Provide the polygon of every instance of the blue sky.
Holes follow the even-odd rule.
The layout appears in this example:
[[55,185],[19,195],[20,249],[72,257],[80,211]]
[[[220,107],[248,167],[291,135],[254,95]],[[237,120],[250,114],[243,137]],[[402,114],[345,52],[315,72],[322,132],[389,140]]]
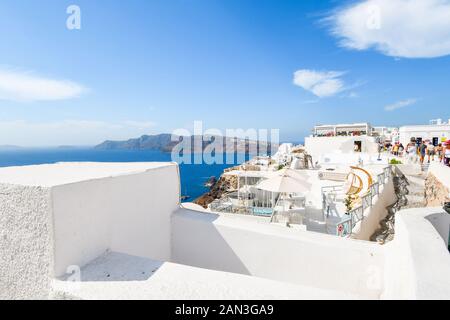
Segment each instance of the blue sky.
[[[427,123],[432,118],[450,118],[450,47],[450,18],[450,2],[441,0],[420,0],[422,4],[407,0],[332,1],[218,0],[135,0],[121,1],[3,0],[0,4],[0,83],[0,144],[38,145],[95,144],[107,139],[123,139],[146,134],[169,132],[178,128],[192,128],[194,120],[202,120],[206,128],[279,128],[282,140],[301,141],[314,124],[368,121],[375,125],[394,125]],[[374,6],[381,9],[381,24],[376,31],[361,29],[358,13]],[[67,6],[77,4],[81,10],[81,30],[70,30],[66,28]]]

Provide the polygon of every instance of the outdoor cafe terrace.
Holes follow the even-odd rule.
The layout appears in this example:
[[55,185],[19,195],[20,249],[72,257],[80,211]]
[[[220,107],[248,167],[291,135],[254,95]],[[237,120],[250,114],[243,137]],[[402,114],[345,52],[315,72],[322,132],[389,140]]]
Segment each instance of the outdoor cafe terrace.
[[[362,174],[362,183],[360,193],[351,208],[346,205],[347,191],[352,187],[347,180],[347,175],[355,170],[349,167],[341,168],[336,172],[325,172],[318,170],[300,170],[286,169],[274,172],[264,171],[230,171],[225,174],[238,177],[238,188],[229,192],[209,205],[208,211],[218,213],[236,214],[256,217],[269,223],[274,223],[297,227],[306,231],[311,231],[347,237],[352,235],[352,231],[367,216],[371,214],[371,210],[379,199],[392,174],[389,166],[372,164],[361,167],[362,171],[366,172],[369,176]],[[385,209],[383,206],[376,210]]]

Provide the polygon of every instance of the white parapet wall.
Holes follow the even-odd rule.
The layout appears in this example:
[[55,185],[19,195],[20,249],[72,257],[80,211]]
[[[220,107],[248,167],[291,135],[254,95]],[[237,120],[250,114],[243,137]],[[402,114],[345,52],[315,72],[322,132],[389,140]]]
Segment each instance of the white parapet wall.
[[37,186],[25,186],[5,184],[1,183],[0,188],[0,299],[46,299],[50,289],[50,279],[53,274],[53,239],[52,234],[53,230],[51,212],[51,194],[50,189]]
[[322,155],[327,154],[339,153],[346,154],[359,154],[356,152],[354,152],[354,146],[357,141],[361,142],[361,152],[371,154],[377,155],[378,149],[378,145],[376,142],[374,137],[366,136],[337,136],[333,137],[305,137],[305,147],[308,152],[313,158],[313,162],[319,161],[319,159]]
[[395,240],[385,245],[386,264],[384,273],[385,277],[386,288],[381,298],[386,299],[450,299],[450,266],[449,239],[450,215],[441,208],[435,208],[418,208],[402,210],[396,214],[395,235]]
[[0,298],[46,298],[49,293],[51,278],[65,275],[70,266],[82,267],[106,252],[113,251],[164,261],[170,260],[171,254],[170,236],[171,224],[170,216],[179,206],[180,191],[178,166],[173,163],[60,163],[49,165],[4,168],[0,169],[0,235],[2,240],[0,247],[0,288]]
[[172,261],[178,263],[204,268],[244,274],[274,280],[330,290],[336,290],[363,298],[377,299],[383,290],[383,270],[384,258],[381,247],[375,243],[346,239],[328,235],[268,224],[258,220],[252,221],[231,216],[199,213],[182,209],[172,217]]

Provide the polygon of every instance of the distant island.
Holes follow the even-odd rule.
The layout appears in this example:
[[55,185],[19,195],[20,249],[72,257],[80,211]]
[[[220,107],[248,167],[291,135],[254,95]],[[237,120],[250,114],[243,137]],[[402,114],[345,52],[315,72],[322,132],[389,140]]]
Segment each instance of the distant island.
[[[186,139],[190,139],[191,150],[184,150],[182,151],[191,153],[195,150],[205,150],[205,148],[211,145],[217,139],[223,139],[224,143],[221,145],[215,145],[215,152],[220,153],[231,153],[235,152],[240,153],[247,153],[256,150],[266,150],[269,154],[272,146],[271,142],[249,140],[230,137],[194,136],[179,136],[178,140],[172,141],[172,134],[163,133],[165,134],[149,135],[144,135],[138,138],[131,139],[124,141],[112,141],[108,140],[94,147],[95,149],[102,150],[158,150],[164,152],[172,152],[173,148]],[[197,142],[201,142],[201,146],[195,147]],[[279,146],[274,144],[273,147],[276,148]]]

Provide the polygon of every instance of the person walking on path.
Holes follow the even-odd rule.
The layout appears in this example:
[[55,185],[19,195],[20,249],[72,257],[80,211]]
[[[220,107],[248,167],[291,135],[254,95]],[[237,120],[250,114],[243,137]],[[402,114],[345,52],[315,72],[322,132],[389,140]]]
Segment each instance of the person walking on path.
[[435,147],[433,143],[431,142],[427,145],[427,149],[426,149],[428,157],[428,163],[430,163],[430,160],[434,161],[435,155]]
[[436,148],[436,154],[438,158],[439,163],[442,163],[443,159],[444,151],[444,149],[441,143],[440,142]]
[[380,142],[378,144],[378,159],[376,160],[380,161],[381,159],[381,154],[384,148],[383,144]]
[[427,147],[422,141],[419,146],[419,153],[420,159],[420,163],[422,166],[425,158]]
[[399,154],[399,157],[402,157],[403,155],[404,149],[405,149],[402,143],[400,143],[399,146],[398,150]]
[[412,141],[407,145],[406,152],[408,156],[408,161],[412,163],[417,161],[417,151],[416,147],[415,142]]
[[394,156],[398,156],[398,152],[399,146],[397,143],[393,146],[392,152]]

